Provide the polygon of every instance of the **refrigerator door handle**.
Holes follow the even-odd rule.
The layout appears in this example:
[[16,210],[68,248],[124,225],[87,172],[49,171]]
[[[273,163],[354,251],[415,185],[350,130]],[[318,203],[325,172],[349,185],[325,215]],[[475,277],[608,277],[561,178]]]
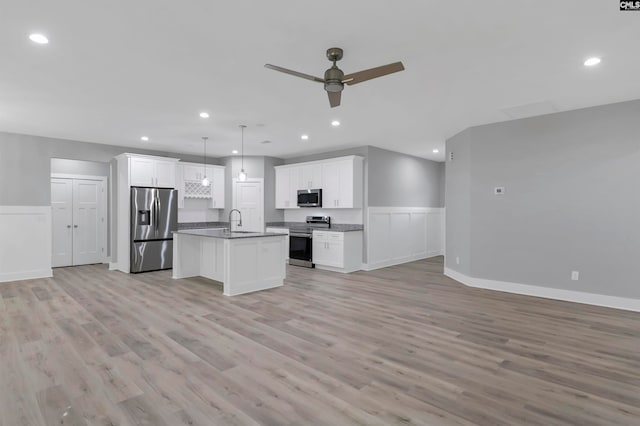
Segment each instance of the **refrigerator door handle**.
[[155,201],[153,197],[153,193],[152,191],[151,198],[151,203],[149,209],[149,222],[150,230],[151,228],[152,230],[156,220],[156,212],[154,207]]
[[[157,214],[156,218],[160,218],[159,217],[161,210],[161,206],[159,192],[160,191],[156,190],[157,195],[156,200],[156,208]],[[155,227],[156,233],[156,235],[159,229],[159,220],[156,220]]]

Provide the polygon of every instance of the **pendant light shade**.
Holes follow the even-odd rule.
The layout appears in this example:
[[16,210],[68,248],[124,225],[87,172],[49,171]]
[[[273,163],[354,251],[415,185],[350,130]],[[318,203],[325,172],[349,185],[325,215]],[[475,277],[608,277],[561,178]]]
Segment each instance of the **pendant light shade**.
[[240,125],[241,131],[241,170],[238,176],[238,180],[242,182],[246,181],[247,179],[247,174],[244,169],[244,162],[243,164],[244,156],[244,129],[248,126],[244,125]]
[[203,141],[204,150],[203,151],[203,178],[201,182],[203,187],[208,187],[210,184],[210,182],[206,175],[206,145],[208,138],[209,137],[202,137]]

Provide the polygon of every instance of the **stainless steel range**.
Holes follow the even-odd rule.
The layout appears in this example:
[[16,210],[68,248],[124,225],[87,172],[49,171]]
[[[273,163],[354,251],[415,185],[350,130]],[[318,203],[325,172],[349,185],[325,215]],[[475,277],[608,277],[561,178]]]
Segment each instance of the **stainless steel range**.
[[330,227],[330,216],[306,216],[306,226],[296,227],[290,228],[290,244],[289,265],[301,266],[310,268],[314,268],[312,246],[313,230],[320,229],[325,229]]

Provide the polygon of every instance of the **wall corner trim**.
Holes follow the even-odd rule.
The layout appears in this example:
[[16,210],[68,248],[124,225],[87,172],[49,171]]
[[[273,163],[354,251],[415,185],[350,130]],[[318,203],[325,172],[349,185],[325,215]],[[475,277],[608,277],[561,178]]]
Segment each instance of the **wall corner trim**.
[[508,282],[471,277],[446,267],[443,274],[469,287],[472,287],[491,290],[538,297],[571,302],[605,307],[637,312],[640,312],[640,299],[627,298],[552,288]]

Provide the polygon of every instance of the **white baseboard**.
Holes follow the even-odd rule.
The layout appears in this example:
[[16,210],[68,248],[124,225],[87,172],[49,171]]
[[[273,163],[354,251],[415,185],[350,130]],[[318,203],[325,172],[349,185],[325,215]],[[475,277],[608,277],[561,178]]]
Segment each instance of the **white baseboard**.
[[316,263],[315,267],[316,269],[329,271],[333,272],[342,273],[346,274],[358,271],[359,269],[350,269],[352,270],[342,268],[330,267],[332,266],[318,265]]
[[423,254],[387,260],[381,262],[371,263],[363,263],[362,268],[365,271],[371,271],[383,268],[402,264],[411,262],[430,258],[443,255],[444,254],[440,252],[436,252],[438,253]]
[[108,268],[110,271],[119,269],[118,268],[118,263],[116,262],[109,262],[109,268]]
[[41,269],[43,270],[24,271],[12,273],[4,273],[0,274],[0,282],[9,282],[23,280],[43,278],[48,278],[53,276],[52,269]]
[[448,268],[444,268],[445,275],[467,286],[505,292],[578,303],[607,307],[631,311],[640,312],[640,299],[627,298],[575,291],[530,285],[484,279],[471,277]]

